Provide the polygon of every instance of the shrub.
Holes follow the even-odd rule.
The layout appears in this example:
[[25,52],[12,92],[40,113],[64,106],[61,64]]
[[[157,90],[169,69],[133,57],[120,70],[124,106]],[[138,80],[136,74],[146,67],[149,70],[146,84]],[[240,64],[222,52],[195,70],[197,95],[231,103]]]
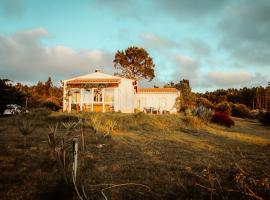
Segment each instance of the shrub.
[[196,105],[199,106],[203,106],[207,108],[211,108],[212,110],[213,106],[212,102],[207,99],[203,97],[199,97],[196,101]]
[[211,121],[214,123],[225,126],[230,127],[234,125],[234,121],[230,118],[228,114],[224,112],[215,112],[213,116]]
[[250,116],[250,111],[247,107],[246,105],[242,104],[233,104],[232,107],[232,116],[234,116],[244,118],[249,118]]
[[231,107],[229,103],[224,101],[225,102],[222,102],[218,103],[215,107],[215,111],[218,112],[227,113],[229,116],[231,113]]
[[212,110],[204,106],[201,105],[197,107],[192,111],[192,115],[197,117],[204,121],[205,122],[209,122],[212,118],[213,113]]
[[186,112],[186,110],[189,110],[189,107],[184,105],[183,104],[180,108],[180,112]]
[[18,120],[17,125],[20,132],[23,136],[24,140],[23,145],[24,143],[24,147],[26,147],[26,137],[32,133],[34,131],[35,127],[34,127],[32,122],[23,118],[22,118]]
[[270,112],[263,112],[265,113],[261,113],[259,118],[260,122],[264,125],[270,125]]

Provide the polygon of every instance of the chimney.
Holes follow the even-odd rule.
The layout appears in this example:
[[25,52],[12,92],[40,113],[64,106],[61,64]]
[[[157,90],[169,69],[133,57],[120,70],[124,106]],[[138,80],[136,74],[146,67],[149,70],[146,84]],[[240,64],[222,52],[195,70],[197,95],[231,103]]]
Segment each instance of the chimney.
[[101,70],[95,69],[95,72],[101,72]]

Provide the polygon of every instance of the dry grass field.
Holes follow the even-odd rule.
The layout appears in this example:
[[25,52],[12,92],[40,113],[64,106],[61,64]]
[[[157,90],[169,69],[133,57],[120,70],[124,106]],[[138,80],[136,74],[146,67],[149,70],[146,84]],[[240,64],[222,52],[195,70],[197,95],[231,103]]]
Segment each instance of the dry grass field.
[[[77,183],[79,190],[83,187],[88,199],[234,199],[270,199],[270,128],[262,126],[254,120],[250,120],[235,118],[235,127],[227,128],[211,124],[205,124],[196,119],[182,115],[154,115],[109,113],[90,115],[78,114],[86,123],[84,131],[86,149],[83,153],[80,146]],[[72,184],[65,184],[55,162],[51,158],[47,142],[48,124],[59,124],[63,121],[76,120],[77,115],[70,115],[58,113],[43,113],[35,112],[24,118],[33,121],[36,127],[33,133],[27,137],[27,146],[23,147],[23,137],[20,133],[16,124],[22,117],[10,117],[0,118],[0,199],[78,199]],[[94,132],[92,126],[94,122],[99,124],[98,132]],[[110,126],[111,130],[106,132],[106,126]],[[59,134],[64,128],[59,125]]]

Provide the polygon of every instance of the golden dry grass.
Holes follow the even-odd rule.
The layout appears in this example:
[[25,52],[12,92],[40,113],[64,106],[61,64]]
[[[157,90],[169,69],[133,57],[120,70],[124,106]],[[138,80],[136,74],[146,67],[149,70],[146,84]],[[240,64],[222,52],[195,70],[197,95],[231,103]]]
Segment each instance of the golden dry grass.
[[[94,134],[90,127],[85,129],[86,152],[80,154],[78,177],[79,183],[85,185],[89,199],[103,199],[98,186],[92,186],[99,184],[111,184],[134,183],[143,184],[151,187],[151,192],[137,186],[125,186],[106,191],[106,195],[111,199],[210,199],[211,195],[209,191],[214,184],[212,197],[216,199],[224,198],[231,199],[252,199],[252,197],[240,193],[221,191],[215,184],[211,183],[205,173],[208,169],[219,178],[214,179],[219,181],[222,188],[237,188],[238,186],[234,179],[238,172],[235,164],[241,166],[250,176],[259,179],[264,177],[270,170],[270,129],[262,126],[255,121],[235,118],[236,126],[230,129],[210,124],[206,125],[191,118],[188,123],[183,115],[163,115],[159,116],[138,114],[134,115],[115,113],[105,113],[98,116],[102,124],[108,119],[117,121],[118,127],[107,138],[101,133]],[[46,117],[40,117],[37,121],[38,127],[33,134],[29,136],[29,143],[27,148],[23,149],[22,137],[19,133],[12,118],[0,118],[0,184],[0,191],[1,199],[73,199],[77,198],[70,188],[66,189],[54,164],[50,159],[46,139],[46,124],[64,120],[77,120],[77,115],[72,114],[67,116],[60,113],[55,113]],[[270,192],[258,184],[256,188],[251,189],[266,200]],[[79,114],[87,120],[93,115]],[[203,188],[197,185],[203,186],[209,189]]]

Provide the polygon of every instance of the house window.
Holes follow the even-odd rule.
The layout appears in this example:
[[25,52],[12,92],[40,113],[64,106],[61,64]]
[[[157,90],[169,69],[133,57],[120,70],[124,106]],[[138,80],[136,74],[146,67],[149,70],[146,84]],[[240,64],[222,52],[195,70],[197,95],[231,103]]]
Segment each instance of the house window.
[[91,102],[91,98],[92,94],[91,90],[87,89],[84,91],[84,98],[83,102],[86,103],[90,104],[89,103]]
[[80,91],[75,91],[73,92],[72,93],[72,102],[75,103],[81,102],[80,101],[81,96]]
[[94,102],[102,102],[102,90],[100,89],[94,89]]

